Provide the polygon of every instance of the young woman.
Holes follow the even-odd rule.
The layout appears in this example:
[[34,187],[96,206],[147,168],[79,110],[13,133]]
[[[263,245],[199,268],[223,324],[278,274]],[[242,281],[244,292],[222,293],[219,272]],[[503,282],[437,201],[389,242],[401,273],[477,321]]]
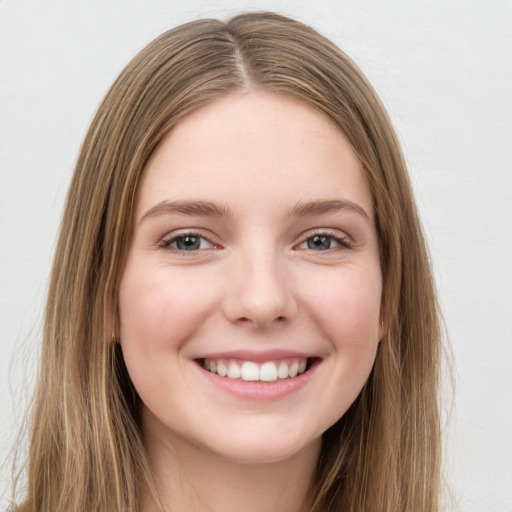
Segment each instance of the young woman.
[[270,511],[433,512],[439,510],[440,460],[438,393],[440,343],[437,308],[427,254],[400,148],[383,107],[361,72],[336,46],[305,25],[270,12],[237,16],[226,23],[205,19],[170,30],[147,46],[121,73],[101,105],[84,142],[69,191],[49,289],[40,375],[34,403],[25,499],[14,509],[20,512]]

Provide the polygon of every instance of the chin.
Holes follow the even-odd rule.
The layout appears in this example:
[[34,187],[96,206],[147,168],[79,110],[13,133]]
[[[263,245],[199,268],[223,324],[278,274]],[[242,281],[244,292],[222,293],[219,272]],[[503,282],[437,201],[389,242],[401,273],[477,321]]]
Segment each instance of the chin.
[[286,461],[296,457],[309,456],[313,454],[315,458],[319,455],[321,444],[321,436],[306,440],[297,436],[289,435],[283,436],[270,432],[268,435],[248,436],[238,439],[236,435],[231,436],[227,443],[219,442],[210,450],[226,459],[238,464],[253,464],[257,465],[266,464],[274,464]]

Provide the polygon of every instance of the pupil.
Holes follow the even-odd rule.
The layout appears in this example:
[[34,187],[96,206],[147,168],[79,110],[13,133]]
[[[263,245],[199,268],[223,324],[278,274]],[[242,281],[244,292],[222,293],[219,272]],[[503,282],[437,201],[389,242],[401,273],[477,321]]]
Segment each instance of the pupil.
[[325,236],[315,236],[308,240],[307,244],[309,249],[320,250],[326,250],[330,248],[331,242],[330,238]]
[[183,250],[195,250],[199,249],[200,245],[200,237],[194,236],[185,236],[180,238],[176,241],[176,245],[178,249]]

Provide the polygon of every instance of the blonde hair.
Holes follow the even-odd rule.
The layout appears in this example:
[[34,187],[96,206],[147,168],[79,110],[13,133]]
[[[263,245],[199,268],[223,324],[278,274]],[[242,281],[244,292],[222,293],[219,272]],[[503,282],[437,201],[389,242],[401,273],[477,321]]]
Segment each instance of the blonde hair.
[[80,151],[67,200],[55,256],[47,302],[41,365],[31,418],[31,432],[26,494],[17,512],[139,511],[141,487],[152,485],[141,440],[140,400],[132,386],[118,345],[110,339],[117,325],[116,295],[132,231],[134,203],[142,171],[159,142],[185,115],[212,99],[241,90],[256,89],[296,98],[327,114],[347,136],[366,173],[373,197],[380,245],[383,277],[382,307],[387,329],[367,384],[347,413],[325,433],[313,489],[313,511],[392,512],[437,512],[440,481],[440,442],[438,400],[440,339],[438,311],[428,257],[400,147],[383,106],[360,70],[340,49],[306,25],[272,13],[253,13],[237,16],[229,21],[203,20],[183,25],[158,37],[132,60],[114,83],[97,112]]

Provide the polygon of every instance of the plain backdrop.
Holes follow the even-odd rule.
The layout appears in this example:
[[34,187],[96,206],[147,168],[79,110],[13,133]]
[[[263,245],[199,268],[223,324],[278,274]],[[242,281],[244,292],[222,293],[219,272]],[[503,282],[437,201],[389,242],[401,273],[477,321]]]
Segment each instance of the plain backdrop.
[[[78,148],[98,103],[117,74],[135,53],[162,31],[198,17],[227,17],[245,10],[273,10],[304,20],[331,38],[355,60],[371,80],[389,110],[406,155],[430,247],[454,361],[456,384],[451,412],[445,415],[446,472],[452,495],[447,510],[474,512],[512,512],[512,0],[319,0],[279,0],[240,2],[193,0],[44,0],[0,0],[0,459],[7,460],[1,469],[0,494],[9,490],[11,451],[19,429],[35,377],[39,349],[41,316],[49,269],[62,207]],[[448,409],[452,394],[444,392]]]

